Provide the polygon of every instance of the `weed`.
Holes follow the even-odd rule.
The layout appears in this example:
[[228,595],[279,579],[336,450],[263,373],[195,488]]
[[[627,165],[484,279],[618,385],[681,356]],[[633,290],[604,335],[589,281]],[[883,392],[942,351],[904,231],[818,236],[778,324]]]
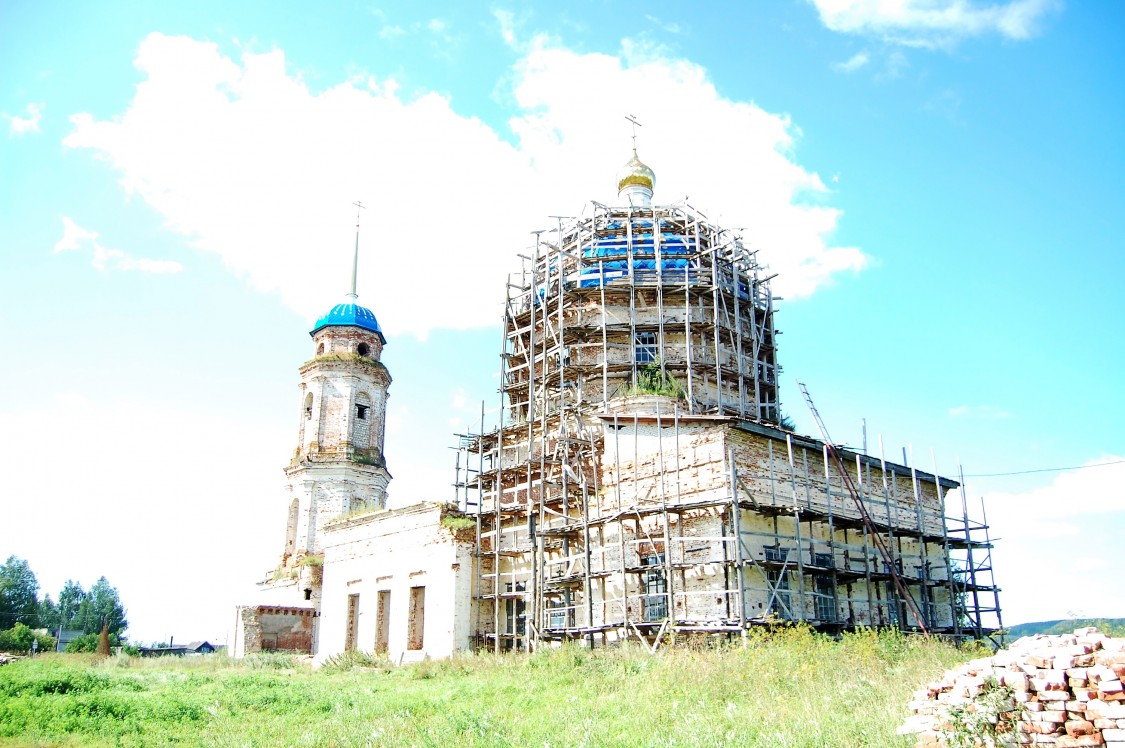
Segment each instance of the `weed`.
[[455,532],[473,529],[476,527],[476,521],[468,517],[448,514],[442,518],[441,523],[443,527]]
[[1009,686],[1002,686],[992,677],[984,681],[978,694],[964,704],[950,706],[938,730],[948,748],[971,748],[975,746],[1015,744],[1016,732],[1021,712],[1014,698],[1014,690]]
[[352,651],[338,654],[328,658],[322,665],[322,670],[326,672],[341,672],[359,669],[390,671],[390,665],[385,656],[371,654],[360,651]]
[[686,392],[681,382],[664,370],[660,361],[644,365],[638,369],[635,382],[621,394],[628,396],[650,394],[668,396],[686,401]]
[[335,658],[317,671],[300,668],[290,654],[262,653],[239,660],[218,656],[183,658],[123,658],[96,664],[76,654],[22,660],[0,668],[0,745],[127,745],[328,745],[607,746],[784,746],[791,748],[862,745],[907,747],[908,739],[894,733],[906,712],[912,689],[968,658],[965,652],[936,640],[870,631],[850,634],[837,641],[801,626],[753,631],[743,640],[699,639],[697,648],[664,646],[654,655],[640,645],[591,650],[578,644],[543,648],[534,653],[476,653],[392,668],[384,658],[360,653]]
[[295,667],[295,662],[294,657],[290,654],[279,652],[258,652],[246,656],[241,663],[244,667],[255,670],[287,670]]

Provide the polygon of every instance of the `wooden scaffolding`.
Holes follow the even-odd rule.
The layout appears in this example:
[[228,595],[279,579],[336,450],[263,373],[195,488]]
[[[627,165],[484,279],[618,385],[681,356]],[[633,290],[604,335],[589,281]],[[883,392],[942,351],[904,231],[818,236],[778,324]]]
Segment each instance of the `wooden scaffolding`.
[[591,216],[558,221],[557,229],[539,234],[518,275],[509,278],[503,325],[498,424],[461,436],[457,481],[459,501],[477,517],[475,623],[478,645],[496,650],[533,647],[542,641],[580,639],[592,646],[633,635],[655,646],[668,631],[734,635],[758,624],[795,619],[828,631],[863,625],[935,630],[954,636],[985,637],[1000,627],[998,593],[992,578],[986,523],[945,517],[944,494],[958,487],[955,481],[862,454],[848,453],[851,480],[861,491],[872,523],[866,524],[850,504],[845,485],[829,466],[826,444],[788,432],[779,405],[777,352],[769,278],[737,234],[717,227],[688,205],[612,208],[595,203]]

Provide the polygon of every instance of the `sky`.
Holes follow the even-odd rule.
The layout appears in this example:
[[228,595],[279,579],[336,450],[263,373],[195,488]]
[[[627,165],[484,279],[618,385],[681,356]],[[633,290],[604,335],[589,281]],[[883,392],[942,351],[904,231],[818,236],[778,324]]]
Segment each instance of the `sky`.
[[0,6],[0,439],[0,555],[25,558],[53,598],[69,577],[88,587],[102,574],[121,591],[134,641],[227,639],[235,612],[281,555],[287,503],[282,469],[297,441],[298,366],[311,356],[311,323],[341,299],[348,286],[357,200],[363,202],[358,290],[388,335],[383,360],[392,374],[386,447],[392,505],[453,498],[455,435],[496,410],[503,284],[537,231],[615,197],[615,174],[632,153],[627,113],[638,118],[637,150],[657,174],[656,203],[686,199],[721,225],[737,227],[776,277],[783,407],[804,434],[817,433],[795,383],[806,382],[835,442],[875,450],[954,477],[963,468],[968,505],[988,514],[1005,623],[1088,616],[1125,617],[1118,558],[1125,527],[1125,348],[1121,331],[1125,186],[1125,4],[1052,0],[784,0],[768,3],[501,3],[299,2],[91,3],[9,0]]

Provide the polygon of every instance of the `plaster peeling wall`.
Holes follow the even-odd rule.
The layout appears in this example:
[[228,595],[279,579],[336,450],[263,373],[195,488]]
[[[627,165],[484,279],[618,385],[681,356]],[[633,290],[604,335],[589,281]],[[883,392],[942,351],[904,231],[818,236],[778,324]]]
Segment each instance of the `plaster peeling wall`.
[[[818,444],[795,438],[791,449],[784,432],[761,434],[715,420],[660,418],[622,414],[602,421],[599,488],[590,503],[589,552],[576,532],[570,546],[545,540],[540,571],[546,629],[558,628],[565,612],[568,628],[599,627],[653,621],[650,607],[664,605],[680,625],[707,627],[778,617],[826,625],[893,625],[896,614],[890,601],[897,596],[875,548],[864,540],[854,505],[830,464],[827,474]],[[930,475],[888,463],[885,473],[878,461],[864,459],[857,474],[853,463],[847,463],[873,517],[881,524],[888,516],[893,526],[893,554],[906,576],[930,580],[918,594],[930,596],[932,622],[940,628],[953,626],[945,553],[940,541],[921,542],[916,529],[941,533],[941,492]],[[531,560],[525,553],[482,557],[482,579],[499,565],[501,593],[532,575]],[[736,551],[734,514],[730,503],[732,474],[737,475],[740,501],[754,500],[762,509],[740,508],[738,519],[742,547]],[[531,543],[522,525],[514,524],[503,535],[501,549],[515,549]],[[479,632],[486,641],[498,622],[486,612],[479,617]],[[518,635],[503,612],[498,621],[501,635]],[[589,571],[589,602],[577,584]],[[825,519],[830,508],[832,516],[852,520],[834,525]],[[749,563],[738,574],[738,556]]]
[[[318,650],[315,658],[317,663],[346,650],[348,627],[348,596],[358,594],[355,649],[373,653],[380,639],[380,618],[385,621],[386,652],[392,661],[447,657],[468,647],[471,626],[472,538],[461,540],[441,523],[447,509],[441,504],[426,503],[393,510],[384,510],[328,524],[322,533],[324,568]],[[409,635],[411,588],[425,587],[421,650],[410,649]],[[380,592],[390,603],[388,611],[379,611]]]

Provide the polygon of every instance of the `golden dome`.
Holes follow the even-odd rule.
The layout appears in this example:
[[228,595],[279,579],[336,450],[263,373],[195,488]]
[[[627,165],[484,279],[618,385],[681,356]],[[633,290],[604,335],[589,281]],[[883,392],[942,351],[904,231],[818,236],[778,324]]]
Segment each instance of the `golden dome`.
[[633,156],[623,168],[619,174],[618,190],[620,191],[631,185],[638,185],[653,190],[655,185],[655,175],[652,169],[640,161],[634,149]]

